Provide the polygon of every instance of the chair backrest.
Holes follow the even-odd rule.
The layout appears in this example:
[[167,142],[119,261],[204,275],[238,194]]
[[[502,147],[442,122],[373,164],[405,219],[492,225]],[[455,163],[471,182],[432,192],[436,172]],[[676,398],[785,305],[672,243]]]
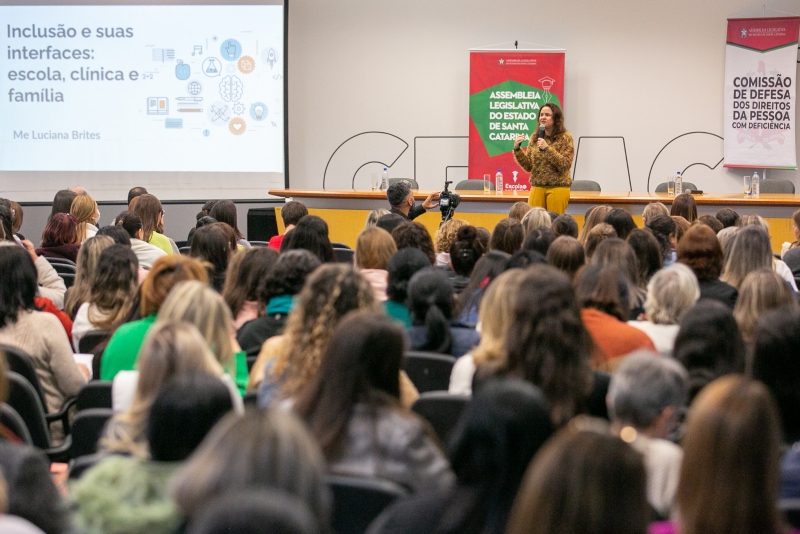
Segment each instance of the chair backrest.
[[589,180],[574,180],[571,187],[571,191],[594,191],[599,192],[601,191],[601,187],[599,183],[595,181]]
[[107,330],[94,330],[86,333],[79,341],[79,352],[83,354],[88,354],[92,353],[96,346],[108,338],[111,332]]
[[438,436],[441,443],[448,443],[452,432],[466,406],[470,402],[471,396],[467,395],[457,395],[437,391],[433,392],[422,393],[412,407],[412,411],[421,416],[429,422]]
[[[484,187],[484,180],[480,179],[471,180],[462,180],[455,186],[454,190],[478,190],[483,191]],[[495,191],[496,187],[492,180],[489,180],[488,182],[490,191]]]
[[388,182],[388,186],[399,182],[404,181],[408,182],[411,186],[412,189],[419,189],[419,186],[416,180],[411,178],[389,178]]
[[249,241],[250,245],[254,247],[267,247],[269,246],[269,242],[267,241]]
[[73,264],[59,263],[52,263],[51,265],[58,274],[76,274],[77,267]]
[[795,187],[794,183],[788,180],[770,179],[760,180],[759,192],[762,193],[787,194],[795,194]]
[[66,288],[70,288],[74,285],[74,281],[76,274],[74,273],[58,273],[59,275],[63,280],[65,284]]
[[[684,191],[688,190],[697,191],[698,187],[694,184],[690,182],[685,182],[685,180],[682,184],[682,190]],[[667,182],[663,182],[658,185],[655,190],[656,193],[668,193],[668,186]]]
[[416,351],[407,351],[404,360],[404,369],[411,380],[420,393],[432,391],[448,391],[450,377],[456,358],[452,356],[440,354]]
[[30,434],[32,445],[40,449],[49,449],[51,444],[49,431],[43,407],[33,387],[26,378],[15,372],[10,371],[6,373],[9,387],[9,392],[7,403],[17,412],[24,422]]
[[22,418],[15,409],[6,403],[0,403],[0,423],[22,440],[23,444],[30,446],[33,446],[32,438],[23,419]]
[[333,251],[337,262],[342,263],[347,263],[352,264],[354,260],[355,251],[351,249],[334,248]]
[[190,247],[189,246],[185,246],[183,247],[179,247],[179,253],[182,255],[188,255],[190,251]]
[[346,244],[339,242],[332,242],[331,244],[333,248],[347,249],[351,249],[351,247]]
[[74,480],[78,479],[89,469],[97,464],[104,459],[109,457],[109,454],[105,453],[96,453],[88,455],[76,457],[71,460],[69,468],[69,479]]
[[22,350],[16,347],[5,345],[0,345],[0,351],[5,352],[7,365],[9,370],[19,374],[28,381],[36,392],[46,414],[47,412],[47,402],[32,360],[31,356]]
[[71,436],[72,440],[70,448],[70,457],[75,458],[96,453],[98,443],[107,422],[114,414],[112,408],[91,408],[78,412],[73,421],[71,427]]
[[45,257],[45,259],[49,262],[54,265],[57,264],[63,264],[67,265],[76,266],[76,263],[68,259],[64,258],[59,258]]
[[185,240],[183,241],[175,241],[175,245],[180,249],[181,247],[185,247],[189,245],[189,242]]
[[332,530],[338,534],[363,534],[374,519],[388,506],[397,499],[409,493],[405,488],[391,481],[374,478],[339,476],[330,475],[326,479],[333,495]]
[[76,401],[76,409],[79,411],[95,408],[112,408],[112,381],[107,381],[93,380],[84,385],[78,393]]

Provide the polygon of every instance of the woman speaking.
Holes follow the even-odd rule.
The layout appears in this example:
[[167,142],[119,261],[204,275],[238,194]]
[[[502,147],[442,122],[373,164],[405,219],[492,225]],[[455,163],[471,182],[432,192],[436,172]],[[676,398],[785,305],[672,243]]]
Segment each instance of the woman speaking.
[[526,137],[521,134],[515,138],[513,154],[519,165],[530,174],[531,190],[529,200],[530,205],[561,214],[565,213],[569,201],[571,181],[570,170],[574,156],[574,147],[572,135],[564,128],[563,114],[559,106],[552,103],[545,103],[540,110],[537,133],[532,134],[526,151],[520,148]]

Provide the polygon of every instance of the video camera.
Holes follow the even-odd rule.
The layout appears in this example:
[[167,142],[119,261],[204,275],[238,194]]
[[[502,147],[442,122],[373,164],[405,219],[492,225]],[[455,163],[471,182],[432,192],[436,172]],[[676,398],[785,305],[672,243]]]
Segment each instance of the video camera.
[[452,181],[445,181],[444,190],[440,193],[439,204],[442,217],[442,223],[443,223],[452,218],[456,209],[460,203],[461,198],[459,194],[449,191],[448,188]]

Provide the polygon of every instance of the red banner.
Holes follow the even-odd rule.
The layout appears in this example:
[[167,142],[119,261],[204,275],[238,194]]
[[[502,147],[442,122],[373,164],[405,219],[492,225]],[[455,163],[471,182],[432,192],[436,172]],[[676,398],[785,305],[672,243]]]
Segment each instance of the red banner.
[[481,179],[488,173],[493,181],[498,168],[503,172],[504,191],[529,190],[526,173],[518,166],[512,154],[514,139],[518,134],[524,134],[527,138],[535,132],[540,108],[544,103],[554,103],[563,108],[565,52],[560,52],[507,50],[509,51],[470,51],[470,110],[468,179]]

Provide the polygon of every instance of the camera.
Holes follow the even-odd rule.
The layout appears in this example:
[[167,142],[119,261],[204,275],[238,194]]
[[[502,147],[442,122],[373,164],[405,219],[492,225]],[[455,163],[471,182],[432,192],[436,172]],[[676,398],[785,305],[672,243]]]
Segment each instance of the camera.
[[452,218],[456,209],[460,203],[461,198],[459,194],[449,191],[448,188],[452,181],[445,181],[444,190],[440,193],[439,204],[442,217],[442,223],[443,223]]

